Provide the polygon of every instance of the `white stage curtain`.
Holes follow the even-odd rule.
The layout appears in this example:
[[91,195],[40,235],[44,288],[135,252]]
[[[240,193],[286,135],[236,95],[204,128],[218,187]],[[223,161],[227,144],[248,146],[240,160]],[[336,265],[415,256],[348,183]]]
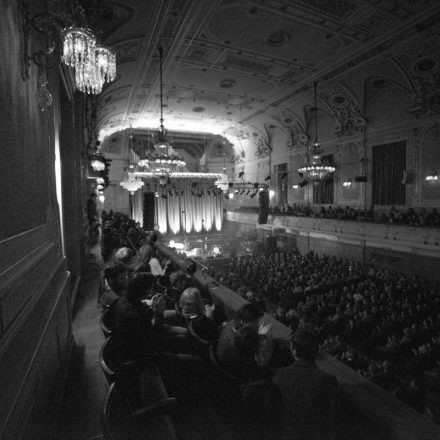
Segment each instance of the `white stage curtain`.
[[176,192],[173,188],[168,190],[167,203],[168,229],[170,233],[177,234],[181,231],[181,220],[180,197],[180,192]]
[[143,224],[143,208],[144,194],[142,190],[138,190],[132,197],[131,201],[132,203],[132,214],[131,212],[132,219],[139,223],[142,228]]
[[195,232],[200,233],[204,231],[208,232],[214,229],[221,232],[223,221],[223,193],[217,189],[213,187],[212,183],[204,183],[191,181],[190,179],[175,179],[171,185],[156,188],[159,196],[156,200],[156,223],[158,224],[160,232],[167,233],[177,234],[184,230],[187,233]]
[[158,196],[155,200],[155,224],[157,224],[160,232],[163,233],[167,233],[168,228],[167,217],[167,198],[166,191],[165,187],[158,186],[157,191]]

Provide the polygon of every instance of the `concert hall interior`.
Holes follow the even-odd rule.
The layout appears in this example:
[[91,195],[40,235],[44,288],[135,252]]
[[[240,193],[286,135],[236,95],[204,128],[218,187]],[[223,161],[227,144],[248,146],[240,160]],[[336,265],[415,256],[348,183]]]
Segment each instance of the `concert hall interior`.
[[119,440],[125,439],[236,440],[439,440],[440,429],[440,1],[431,0],[2,0],[0,19],[0,96],[2,147],[0,170],[0,440]]

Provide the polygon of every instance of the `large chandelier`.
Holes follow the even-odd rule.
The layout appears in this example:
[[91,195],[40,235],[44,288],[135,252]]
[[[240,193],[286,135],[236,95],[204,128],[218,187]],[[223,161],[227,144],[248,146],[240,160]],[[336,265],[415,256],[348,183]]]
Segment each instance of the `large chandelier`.
[[317,112],[317,84],[315,81],[314,86],[314,116],[315,136],[313,144],[311,147],[311,151],[308,152],[307,164],[297,170],[301,173],[306,180],[320,180],[332,173],[335,172],[335,167],[328,165],[322,164],[322,155],[319,142],[318,141]]
[[144,183],[142,179],[137,177],[132,173],[126,173],[129,175],[124,180],[120,182],[120,186],[121,186],[125,189],[130,192],[130,194],[134,195],[134,193],[144,186]]
[[[38,13],[32,16],[30,12],[30,2],[23,2],[22,17],[25,24],[24,46],[26,63],[23,75],[24,79],[29,79],[29,62],[32,61],[39,66],[45,68],[47,63],[43,58],[50,55],[54,52],[57,42],[61,45],[62,52],[61,61],[75,70],[75,87],[82,92],[96,94],[101,92],[104,84],[113,81],[116,76],[116,55],[114,50],[106,46],[98,45],[95,34],[86,26],[87,18],[83,8],[78,4],[77,0],[73,0],[66,11],[61,12],[57,11],[45,13]],[[42,34],[55,36],[55,41],[48,50],[29,54],[30,26]],[[65,27],[66,22],[82,23],[84,26],[75,26]]]
[[106,46],[100,45],[96,46],[96,39],[91,30],[86,28],[77,28],[71,27],[63,31],[63,54],[62,58],[63,62],[75,69],[75,80],[76,88],[84,93],[97,94],[101,92],[105,82],[109,83],[115,79],[116,75],[116,55],[114,50]]
[[178,172],[185,167],[186,163],[172,147],[168,139],[166,131],[163,124],[164,120],[163,115],[163,47],[159,44],[160,66],[160,126],[157,131],[154,146],[154,151],[149,151],[138,161],[138,165],[143,168],[147,168],[147,171],[157,174],[169,174],[174,172]]

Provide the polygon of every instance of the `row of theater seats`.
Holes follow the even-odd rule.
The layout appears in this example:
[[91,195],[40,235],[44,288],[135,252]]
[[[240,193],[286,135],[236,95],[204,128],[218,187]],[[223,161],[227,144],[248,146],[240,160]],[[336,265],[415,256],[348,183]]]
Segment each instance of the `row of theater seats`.
[[[161,353],[150,359],[140,367],[132,361],[121,362],[113,335],[113,317],[111,308],[106,308],[101,315],[99,323],[102,331],[106,339],[99,353],[99,359],[100,365],[109,385],[103,408],[101,420],[102,431],[105,440],[121,440],[130,439],[134,440],[157,439],[178,439],[172,419],[173,412],[178,411],[179,403],[177,399],[169,396],[159,366],[161,358],[170,358],[171,362],[193,355],[186,355],[171,353]],[[212,369],[218,376],[233,384],[239,385],[243,380],[234,376],[220,365],[216,351],[216,345],[211,341],[205,343]],[[176,373],[178,368],[176,364]]]

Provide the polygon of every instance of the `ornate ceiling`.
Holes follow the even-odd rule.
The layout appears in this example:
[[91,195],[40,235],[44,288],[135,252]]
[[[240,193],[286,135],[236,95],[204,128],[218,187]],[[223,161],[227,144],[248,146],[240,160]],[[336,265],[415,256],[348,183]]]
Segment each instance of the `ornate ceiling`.
[[[280,124],[289,129],[293,137],[301,137],[298,128],[307,123],[307,106],[310,102],[312,83],[318,80],[320,101],[326,103],[336,119],[346,104],[355,114],[352,126],[337,128],[343,132],[364,125],[361,99],[365,93],[354,77],[365,68],[368,72],[364,83],[378,81],[397,81],[416,97],[418,88],[429,87],[421,81],[417,82],[417,73],[438,68],[437,55],[440,44],[440,2],[436,0],[218,0],[130,0],[118,1],[108,0],[101,14],[105,41],[117,50],[117,79],[103,91],[97,100],[97,129],[102,139],[131,126],[138,131],[148,132],[157,129],[159,122],[159,70],[158,43],[164,47],[164,126],[173,132],[210,133],[214,134],[231,133],[239,138],[257,134],[254,128]],[[192,156],[198,154],[197,142],[193,142]]]

